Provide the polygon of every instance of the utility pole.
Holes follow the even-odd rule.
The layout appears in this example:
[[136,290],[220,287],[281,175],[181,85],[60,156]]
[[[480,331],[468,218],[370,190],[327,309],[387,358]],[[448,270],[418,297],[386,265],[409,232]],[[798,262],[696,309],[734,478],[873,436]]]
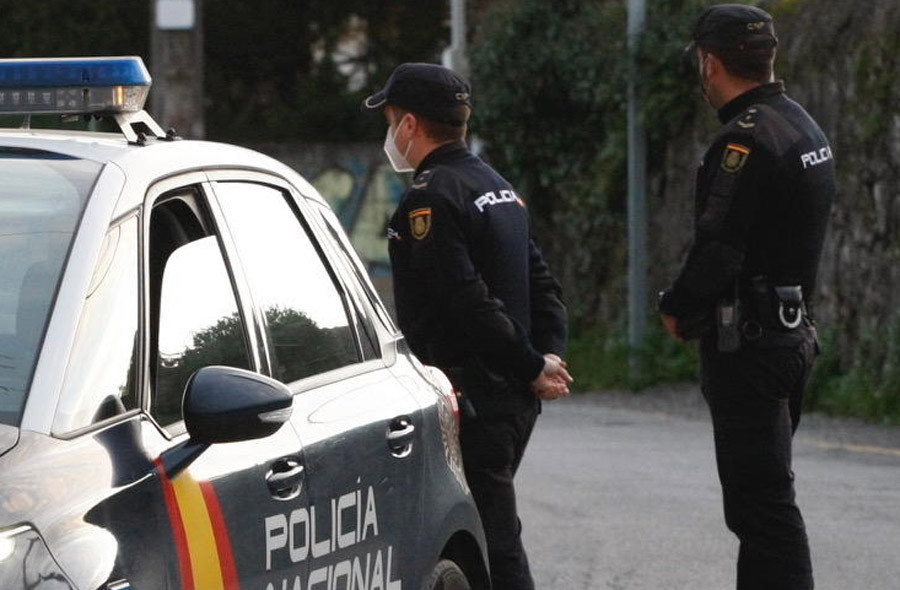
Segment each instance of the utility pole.
[[640,366],[638,350],[644,343],[646,331],[647,273],[646,233],[647,229],[646,194],[646,136],[641,116],[641,101],[637,89],[637,49],[644,27],[646,12],[646,0],[628,0],[628,38],[629,60],[628,95],[628,314],[630,355],[629,362],[631,383],[636,383]]
[[466,36],[467,36],[465,7],[465,0],[450,0],[451,16],[451,46],[444,50],[442,57],[442,62],[444,66],[450,68],[467,78],[469,77],[469,72],[468,61],[466,53],[467,45]]
[[201,139],[205,137],[203,81],[204,67],[202,15],[202,0],[152,0],[151,5],[151,65],[150,70],[153,81],[150,95],[151,113],[163,128],[174,127],[179,135],[193,139]]

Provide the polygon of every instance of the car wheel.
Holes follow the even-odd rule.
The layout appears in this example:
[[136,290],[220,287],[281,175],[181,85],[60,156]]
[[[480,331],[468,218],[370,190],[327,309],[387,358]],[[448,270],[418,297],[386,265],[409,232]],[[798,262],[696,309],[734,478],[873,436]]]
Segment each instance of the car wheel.
[[441,559],[436,565],[428,581],[424,587],[428,590],[471,590],[471,587],[463,571],[452,561],[445,559]]

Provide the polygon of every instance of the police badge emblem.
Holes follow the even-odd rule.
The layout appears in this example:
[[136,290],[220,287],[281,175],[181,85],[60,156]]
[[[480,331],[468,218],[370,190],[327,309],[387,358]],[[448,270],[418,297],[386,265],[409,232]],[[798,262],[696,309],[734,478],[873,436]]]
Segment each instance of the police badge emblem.
[[724,153],[721,166],[724,171],[731,173],[736,173],[744,166],[751,150],[743,145],[730,143],[727,146]]
[[431,228],[431,208],[422,208],[411,211],[409,214],[411,236],[417,240],[421,240],[428,236]]

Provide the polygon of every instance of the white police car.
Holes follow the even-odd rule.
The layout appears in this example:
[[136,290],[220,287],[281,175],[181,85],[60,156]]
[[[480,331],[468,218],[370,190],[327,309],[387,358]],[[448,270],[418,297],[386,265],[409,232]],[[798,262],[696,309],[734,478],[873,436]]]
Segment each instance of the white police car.
[[151,78],[139,58],[0,60],[0,113],[102,114],[115,116],[125,135],[21,129],[0,130],[0,589],[100,589],[417,590],[421,588],[489,588],[483,533],[462,473],[453,393],[444,375],[417,363],[390,320],[332,212],[313,187],[292,170],[261,154],[229,145],[183,140],[165,134],[142,109]]

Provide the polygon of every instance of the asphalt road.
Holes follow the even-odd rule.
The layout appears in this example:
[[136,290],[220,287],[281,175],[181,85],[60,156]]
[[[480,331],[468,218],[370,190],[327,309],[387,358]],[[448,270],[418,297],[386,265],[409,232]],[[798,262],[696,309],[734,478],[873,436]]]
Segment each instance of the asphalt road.
[[[545,405],[517,478],[520,515],[537,588],[544,590],[725,590],[735,588],[736,538],[725,528],[713,453],[712,430],[701,397],[694,387],[640,394],[584,394]],[[811,416],[805,417],[795,438],[794,463],[798,501],[808,525],[817,590],[900,590],[900,430]]]

